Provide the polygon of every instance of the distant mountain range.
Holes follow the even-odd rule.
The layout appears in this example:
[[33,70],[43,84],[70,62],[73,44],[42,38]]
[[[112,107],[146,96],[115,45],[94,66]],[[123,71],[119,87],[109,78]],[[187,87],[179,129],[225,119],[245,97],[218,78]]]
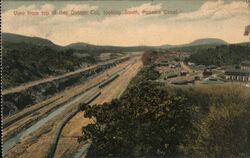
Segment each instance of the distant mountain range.
[[34,45],[51,47],[59,49],[67,48],[81,50],[107,50],[118,50],[125,51],[123,50],[132,51],[141,50],[152,49],[156,48],[163,49],[181,47],[186,47],[204,45],[227,45],[228,43],[223,40],[215,38],[210,38],[198,39],[190,43],[181,45],[167,45],[169,44],[158,46],[132,46],[128,47],[120,46],[106,46],[94,45],[86,43],[81,42],[75,43],[70,44],[66,46],[60,46],[55,44],[51,41],[50,40],[38,37],[32,37],[21,35],[9,33],[2,33],[3,41],[3,42],[8,41],[6,42],[19,43],[26,43]]
[[66,46],[64,47],[66,48],[80,50],[92,50],[96,51],[100,50],[109,51],[109,50],[112,51],[118,50],[125,51],[135,51],[139,50],[150,49],[150,47],[144,46],[124,46],[126,47],[122,46],[113,46],[105,45],[107,46],[100,45],[96,45],[80,42],[76,43],[73,43]]
[[33,37],[15,34],[9,33],[2,33],[2,38],[3,42],[18,43],[23,43],[30,44],[38,46],[44,46],[51,47],[57,49],[67,49],[86,50],[90,50],[97,51],[101,50],[106,51],[118,51],[116,50],[123,51],[135,51],[149,49],[152,47],[138,46],[125,47],[121,46],[107,46],[95,45],[81,42],[75,43],[70,44],[66,46],[62,46],[54,44],[53,42],[47,39],[42,38],[38,37]]

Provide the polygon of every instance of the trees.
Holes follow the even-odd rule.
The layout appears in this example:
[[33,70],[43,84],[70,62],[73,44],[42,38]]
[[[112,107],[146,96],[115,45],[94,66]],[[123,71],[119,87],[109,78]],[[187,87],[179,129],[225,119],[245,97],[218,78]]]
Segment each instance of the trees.
[[143,65],[150,65],[151,64],[156,60],[157,56],[157,52],[153,51],[146,51],[148,52],[144,52],[142,56],[142,59]]
[[[70,49],[56,49],[52,47],[44,46],[40,46],[24,43],[19,43],[3,42],[4,47],[3,56],[3,76],[4,88],[6,88],[20,85],[20,84],[52,75],[56,75],[75,70],[75,69],[80,67],[84,63],[92,63],[96,62],[95,57],[92,53],[89,57],[78,57],[74,55],[74,50]],[[89,53],[88,51],[83,53]]]
[[233,104],[231,105],[223,105],[217,108],[213,106],[210,107],[210,111],[207,117],[203,119],[203,124],[201,124],[201,130],[199,139],[197,142],[197,148],[200,153],[209,157],[214,157],[218,158],[225,157],[229,157],[227,158],[234,157],[247,156],[249,153],[249,140],[247,140],[249,136],[249,124],[250,126],[249,117],[249,111],[243,106],[238,104],[238,105]]
[[185,96],[179,95],[181,96],[172,95],[162,84],[152,81],[157,78],[151,77],[151,74],[157,74],[152,67],[145,67],[132,82],[120,100],[114,100],[110,103],[106,103],[101,106],[96,106],[89,108],[85,111],[85,117],[96,117],[96,123],[83,128],[84,138],[85,140],[92,139],[92,145],[88,153],[89,157],[102,156],[128,157],[141,156],[162,156],[171,155],[175,156],[180,154],[179,146],[186,143],[189,129],[192,129],[193,123],[191,122],[195,108],[190,103],[186,102]]
[[224,86],[211,87],[207,86],[184,88],[168,87],[161,83],[155,81],[159,74],[155,71],[154,66],[150,65],[143,68],[136,77],[132,80],[127,89],[120,99],[114,100],[101,106],[96,106],[86,109],[85,116],[91,118],[95,117],[96,123],[83,128],[83,136],[84,140],[91,140],[92,144],[88,152],[87,157],[206,157],[218,158],[225,157],[246,157],[250,155],[249,145],[250,145],[249,137],[250,131],[250,94],[248,89],[244,89],[237,87]]
[[205,66],[212,65],[222,66],[227,65],[235,65],[240,64],[240,62],[247,59],[250,54],[250,47],[246,46],[234,45],[229,45],[227,46],[218,46],[215,48],[207,48],[199,49],[186,60],[189,61],[190,61],[195,63],[199,65],[207,65]]

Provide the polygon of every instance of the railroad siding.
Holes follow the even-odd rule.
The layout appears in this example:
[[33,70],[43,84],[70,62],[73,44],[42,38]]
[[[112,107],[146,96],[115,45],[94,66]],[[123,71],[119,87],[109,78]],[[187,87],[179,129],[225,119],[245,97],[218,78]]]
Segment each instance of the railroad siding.
[[4,117],[11,115],[27,107],[49,98],[55,94],[69,87],[74,86],[83,82],[88,78],[91,77],[108,69],[115,66],[120,63],[127,61],[130,58],[128,57],[120,59],[119,59],[111,63],[108,63],[100,65],[89,70],[87,70],[78,74],[59,79],[53,81],[47,82],[33,86],[24,90],[24,91],[13,93],[11,93],[3,95],[3,113]]

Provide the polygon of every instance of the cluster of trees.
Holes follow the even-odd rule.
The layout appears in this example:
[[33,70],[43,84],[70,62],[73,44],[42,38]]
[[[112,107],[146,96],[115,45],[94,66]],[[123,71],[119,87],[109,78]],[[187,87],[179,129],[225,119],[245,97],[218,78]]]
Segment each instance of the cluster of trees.
[[156,55],[159,54],[155,51],[145,51],[147,52],[143,53],[142,57],[142,61],[143,65],[149,65],[153,63],[154,63],[158,56]]
[[49,75],[53,75],[60,74],[65,72],[72,71],[80,67],[84,63],[93,63],[97,61],[94,55],[90,55],[85,57],[77,57],[72,49],[56,49],[46,46],[40,46],[24,43],[19,43],[3,42],[3,82],[4,88],[6,88],[19,85],[19,84],[27,82],[34,80],[40,79]]
[[214,48],[209,48],[199,49],[188,58],[187,59],[186,61],[188,61],[196,63],[202,65],[215,65],[219,66],[230,65],[236,65],[240,64],[240,62],[249,58],[250,54],[250,47],[247,45],[221,45],[223,46],[218,46]]
[[250,96],[249,90],[232,86],[214,87],[205,86],[189,88],[185,88],[169,87],[161,83],[155,81],[160,75],[154,68],[154,66],[150,65],[144,67],[139,73],[131,82],[129,86],[120,99],[113,100],[112,102],[85,108],[85,117],[94,118],[95,124],[90,124],[82,129],[83,133],[82,140],[89,140],[93,143],[88,151],[87,157],[207,157],[211,158],[232,157],[250,157]]

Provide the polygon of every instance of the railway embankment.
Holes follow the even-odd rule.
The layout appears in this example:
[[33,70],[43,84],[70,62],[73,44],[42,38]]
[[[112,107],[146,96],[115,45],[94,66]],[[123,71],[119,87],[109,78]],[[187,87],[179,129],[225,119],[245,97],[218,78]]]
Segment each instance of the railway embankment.
[[50,81],[41,83],[30,87],[26,89],[16,92],[3,94],[3,104],[4,108],[3,113],[4,117],[6,117],[14,114],[19,111],[44,100],[49,98],[55,94],[64,90],[67,88],[83,83],[88,79],[95,76],[96,75],[101,73],[108,69],[117,65],[118,64],[128,60],[129,56],[124,58],[118,59],[111,62],[106,63],[98,65],[92,68],[82,72],[77,73]]

